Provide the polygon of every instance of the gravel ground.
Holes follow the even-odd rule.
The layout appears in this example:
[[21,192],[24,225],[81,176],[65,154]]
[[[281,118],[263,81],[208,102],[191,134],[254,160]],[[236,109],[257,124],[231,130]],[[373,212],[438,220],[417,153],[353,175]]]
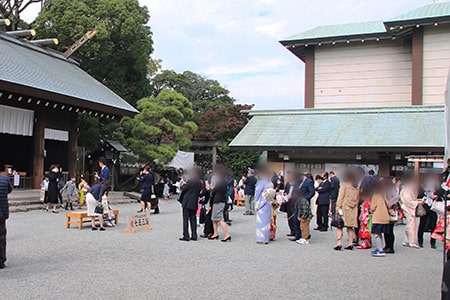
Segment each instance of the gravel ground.
[[0,271],[0,299],[215,299],[273,299],[283,297],[289,299],[354,299],[373,298],[375,294],[378,299],[439,299],[442,262],[442,252],[428,248],[417,250],[401,247],[403,226],[397,227],[396,254],[381,258],[372,258],[368,250],[360,250],[336,252],[331,248],[335,245],[334,232],[319,233],[314,232],[310,246],[301,246],[287,240],[286,235],[288,231],[284,214],[279,214],[277,240],[269,245],[258,245],[254,243],[254,217],[242,216],[243,208],[238,206],[230,216],[234,221],[230,229],[233,240],[229,243],[205,240],[186,242],[178,241],[181,231],[181,215],[178,203],[172,200],[161,202],[161,214],[152,216],[152,232],[124,233],[126,214],[139,209],[137,204],[114,206],[121,211],[119,227],[102,232],[90,230],[87,223],[84,230],[65,229],[65,217],[63,213],[57,215],[40,211],[12,214],[8,224],[8,257],[7,268]]

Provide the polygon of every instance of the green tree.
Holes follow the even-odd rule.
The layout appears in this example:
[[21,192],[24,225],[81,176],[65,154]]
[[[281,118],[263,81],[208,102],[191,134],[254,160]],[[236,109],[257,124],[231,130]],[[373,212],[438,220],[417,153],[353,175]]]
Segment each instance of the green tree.
[[44,0],[0,0],[0,18],[10,19],[11,23],[8,29],[15,30],[20,28],[24,28],[23,25],[28,25],[22,21],[20,17],[21,13],[32,4],[37,3],[42,3]]
[[191,101],[193,108],[196,113],[202,113],[210,109],[216,109],[225,106],[233,105],[235,100],[229,95],[230,91],[224,87],[223,88],[217,80],[209,79],[203,76],[190,71],[185,71],[182,73],[177,73],[172,70],[164,70],[153,77],[151,81],[154,95],[158,95],[161,90],[166,89],[174,90],[182,94]]
[[143,162],[156,160],[159,164],[164,164],[169,162],[175,155],[178,150],[187,150],[191,143],[190,137],[197,129],[197,125],[192,120],[193,114],[192,105],[186,97],[176,91],[166,90],[162,90],[156,98],[143,98],[137,102],[137,107],[141,112],[133,118],[125,118],[120,131],[117,136],[130,148],[137,157],[137,161]]
[[134,106],[137,100],[150,95],[150,84],[147,77],[150,55],[153,50],[152,34],[150,28],[146,25],[149,20],[149,14],[146,6],[140,7],[138,0],[46,0],[43,8],[38,17],[33,24],[39,38],[57,37],[60,41],[58,50],[64,51],[89,30],[97,30],[98,32],[94,38],[79,48],[74,55],[79,59],[81,68],[111,89]]

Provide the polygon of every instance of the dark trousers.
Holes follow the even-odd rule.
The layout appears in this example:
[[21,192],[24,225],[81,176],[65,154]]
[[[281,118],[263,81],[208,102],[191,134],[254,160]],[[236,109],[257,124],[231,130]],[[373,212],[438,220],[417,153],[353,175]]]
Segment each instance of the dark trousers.
[[[423,245],[423,238],[424,232],[432,232],[436,226],[437,222],[437,214],[433,211],[431,211],[430,206],[429,206],[425,204],[423,206],[427,212],[425,216],[420,217],[420,221],[418,231],[418,241],[419,245]],[[430,237],[430,243],[431,247],[436,245],[436,240]]]
[[317,225],[319,229],[326,230],[328,229],[328,217],[329,205],[318,205],[317,208]]
[[209,235],[214,233],[213,224],[211,219],[212,211],[212,207],[206,215],[205,216],[205,220],[204,218],[205,223],[204,228],[204,233],[205,235]]
[[298,214],[296,209],[291,207],[289,204],[287,208],[288,224],[292,235],[293,234],[297,240],[301,238],[300,222],[299,224],[298,218]]
[[384,235],[385,245],[386,249],[390,249],[394,250],[394,244],[395,240],[394,229],[395,222],[391,222],[389,225],[389,227],[390,233],[388,234],[385,233]]
[[4,221],[0,221],[0,265],[5,263],[6,261],[6,236],[7,232],[6,227],[6,220],[2,220]]
[[189,209],[185,208],[183,208],[183,238],[185,239],[189,239],[189,223],[190,223],[192,235],[191,236],[192,239],[197,239],[197,231],[196,214],[196,210]]

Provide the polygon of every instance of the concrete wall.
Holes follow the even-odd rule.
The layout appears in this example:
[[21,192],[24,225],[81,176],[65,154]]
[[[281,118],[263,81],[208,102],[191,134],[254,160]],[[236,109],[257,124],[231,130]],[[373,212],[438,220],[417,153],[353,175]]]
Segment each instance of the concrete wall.
[[448,72],[450,63],[450,25],[439,25],[437,26],[425,26],[424,31],[423,60],[423,105],[443,104]]
[[315,87],[314,91],[315,99],[314,107],[318,108],[392,106],[411,105],[411,84],[412,64],[411,41],[396,40],[392,41],[368,42],[355,44],[331,45],[316,47],[315,58]]

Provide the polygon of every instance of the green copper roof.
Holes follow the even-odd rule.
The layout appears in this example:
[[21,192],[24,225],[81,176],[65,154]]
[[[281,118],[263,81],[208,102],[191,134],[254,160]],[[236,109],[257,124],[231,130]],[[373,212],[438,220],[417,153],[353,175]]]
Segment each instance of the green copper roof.
[[443,2],[441,3],[436,3],[427,5],[411,11],[396,17],[386,22],[387,23],[404,21],[419,20],[433,18],[446,17],[450,17],[450,2]]
[[444,125],[444,106],[419,106],[417,107],[376,108],[340,109],[316,109],[260,111],[251,112],[252,118],[230,144],[231,147],[263,148],[296,147],[307,147],[311,148],[328,147],[343,147],[364,148],[371,147],[394,148],[433,148],[444,147],[445,142]]
[[320,39],[332,37],[341,37],[345,36],[364,35],[382,33],[386,33],[385,27],[382,21],[369,21],[371,22],[355,23],[334,25],[320,26],[301,33],[297,34],[286,39],[283,41],[303,40],[307,40]]

